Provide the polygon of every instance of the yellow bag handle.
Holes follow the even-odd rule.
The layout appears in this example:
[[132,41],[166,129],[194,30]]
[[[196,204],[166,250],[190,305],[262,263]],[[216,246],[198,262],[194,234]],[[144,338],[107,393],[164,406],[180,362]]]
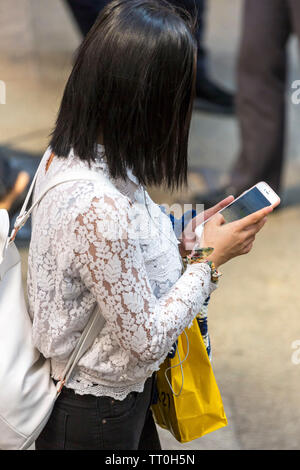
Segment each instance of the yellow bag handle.
[[[181,396],[180,395],[181,393],[183,388],[184,380],[184,375],[183,371],[182,364],[187,358],[189,354],[189,342],[187,334],[185,330],[182,331],[186,334],[185,335],[187,340],[187,353],[184,359],[182,360],[181,360],[179,352],[177,345],[177,343],[175,343],[177,354],[179,359],[179,363],[169,367],[165,370],[165,377],[172,392],[175,397]],[[173,368],[177,367],[180,366],[181,370],[182,379],[182,383],[180,391],[178,394],[175,393],[169,380],[167,376],[167,372]]]

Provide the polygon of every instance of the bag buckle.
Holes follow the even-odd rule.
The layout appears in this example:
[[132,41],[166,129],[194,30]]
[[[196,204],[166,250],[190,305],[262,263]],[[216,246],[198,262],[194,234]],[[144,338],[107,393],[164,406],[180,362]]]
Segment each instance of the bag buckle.
[[57,385],[57,392],[59,395],[65,383],[65,378],[64,380],[60,380]]
[[27,211],[25,211],[24,214],[17,216],[13,230],[11,236],[9,240],[9,243],[12,243],[15,239],[18,232],[25,224],[27,219],[26,220]]

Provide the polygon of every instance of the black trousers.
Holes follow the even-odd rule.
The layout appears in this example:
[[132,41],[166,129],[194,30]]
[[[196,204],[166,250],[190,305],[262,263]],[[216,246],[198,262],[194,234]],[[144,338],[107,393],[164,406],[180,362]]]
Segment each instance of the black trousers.
[[[197,25],[195,33],[198,47],[197,70],[197,80],[206,75],[207,61],[207,55],[203,44],[204,22],[205,9],[206,5],[206,0],[169,0],[170,3],[185,9],[193,16],[197,18]],[[98,15],[101,11],[111,0],[66,0],[72,12],[82,34],[85,36],[93,25]]]
[[123,401],[115,400],[107,396],[97,397],[90,395],[77,395],[70,389],[64,388],[57,400],[49,420],[35,444],[37,450],[161,450],[159,438],[150,407],[155,393],[155,373],[146,380],[143,393],[131,392]]
[[243,17],[242,32],[237,71],[237,82],[236,109],[241,135],[241,150],[238,158],[232,170],[231,183],[234,187],[236,194],[240,193],[261,180],[267,181],[276,192],[280,190],[283,161],[285,128],[285,104],[287,53],[286,46],[291,33],[295,32],[300,38],[300,0],[245,0]]

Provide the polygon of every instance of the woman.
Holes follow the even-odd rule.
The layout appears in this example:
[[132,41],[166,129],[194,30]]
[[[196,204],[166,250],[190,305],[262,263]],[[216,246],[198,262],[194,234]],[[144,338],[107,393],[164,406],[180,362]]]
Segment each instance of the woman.
[[[38,177],[35,197],[43,188],[48,179],[70,168],[89,168],[106,177],[105,182],[77,181],[58,186],[47,194],[34,213],[28,272],[28,295],[33,324],[33,341],[44,356],[51,358],[53,379],[57,381],[96,303],[107,322],[92,346],[80,360],[74,375],[63,389],[47,425],[36,442],[36,449],[160,449],[160,444],[150,408],[154,387],[154,374],[183,330],[190,325],[206,299],[216,287],[211,261],[218,267],[231,258],[250,250],[256,233],[260,230],[270,209],[263,210],[238,222],[224,225],[221,215],[215,216],[206,226],[204,238],[215,250],[206,262],[189,265],[183,276],[178,244],[169,219],[150,198],[144,187],[149,184],[164,185],[171,189],[186,182],[187,166],[187,147],[196,69],[196,46],[189,20],[161,0],[115,0],[105,8],[81,46],[65,90],[55,128]],[[182,239],[182,250],[195,243],[194,226],[190,224]],[[233,199],[229,198],[210,211],[209,216]]]

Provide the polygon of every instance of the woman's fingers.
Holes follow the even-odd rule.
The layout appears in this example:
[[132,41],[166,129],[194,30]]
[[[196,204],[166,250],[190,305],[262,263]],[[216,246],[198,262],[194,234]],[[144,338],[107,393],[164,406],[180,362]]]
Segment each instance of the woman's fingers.
[[253,246],[253,241],[245,245],[245,246],[243,250],[243,254],[246,254],[250,252]]
[[234,200],[234,196],[228,196],[228,197],[221,201],[217,204],[209,209],[205,210],[204,213],[204,221],[205,221],[224,208]]
[[219,203],[212,207],[197,215],[190,221],[185,230],[185,233],[189,234],[193,233],[198,225],[202,224],[202,223],[215,215],[234,200],[234,196],[228,196],[228,197],[221,201]]
[[220,209],[221,207],[221,209],[225,207],[229,204],[234,201],[234,197],[235,196],[231,195],[229,196],[223,200],[218,203],[217,206],[219,206]]
[[273,208],[275,208],[280,204],[281,200],[282,199],[278,198],[277,202],[272,205]]
[[221,225],[225,224],[226,221],[225,220],[222,214],[221,213],[217,213],[214,218],[215,220],[216,225]]
[[244,230],[250,233],[250,234],[253,233],[253,234],[259,232],[265,224],[267,220],[267,217],[265,217],[262,219],[257,223],[247,227]]
[[253,225],[257,224],[273,211],[273,207],[272,206],[268,206],[247,216],[233,223],[237,225],[240,230],[244,230]]

